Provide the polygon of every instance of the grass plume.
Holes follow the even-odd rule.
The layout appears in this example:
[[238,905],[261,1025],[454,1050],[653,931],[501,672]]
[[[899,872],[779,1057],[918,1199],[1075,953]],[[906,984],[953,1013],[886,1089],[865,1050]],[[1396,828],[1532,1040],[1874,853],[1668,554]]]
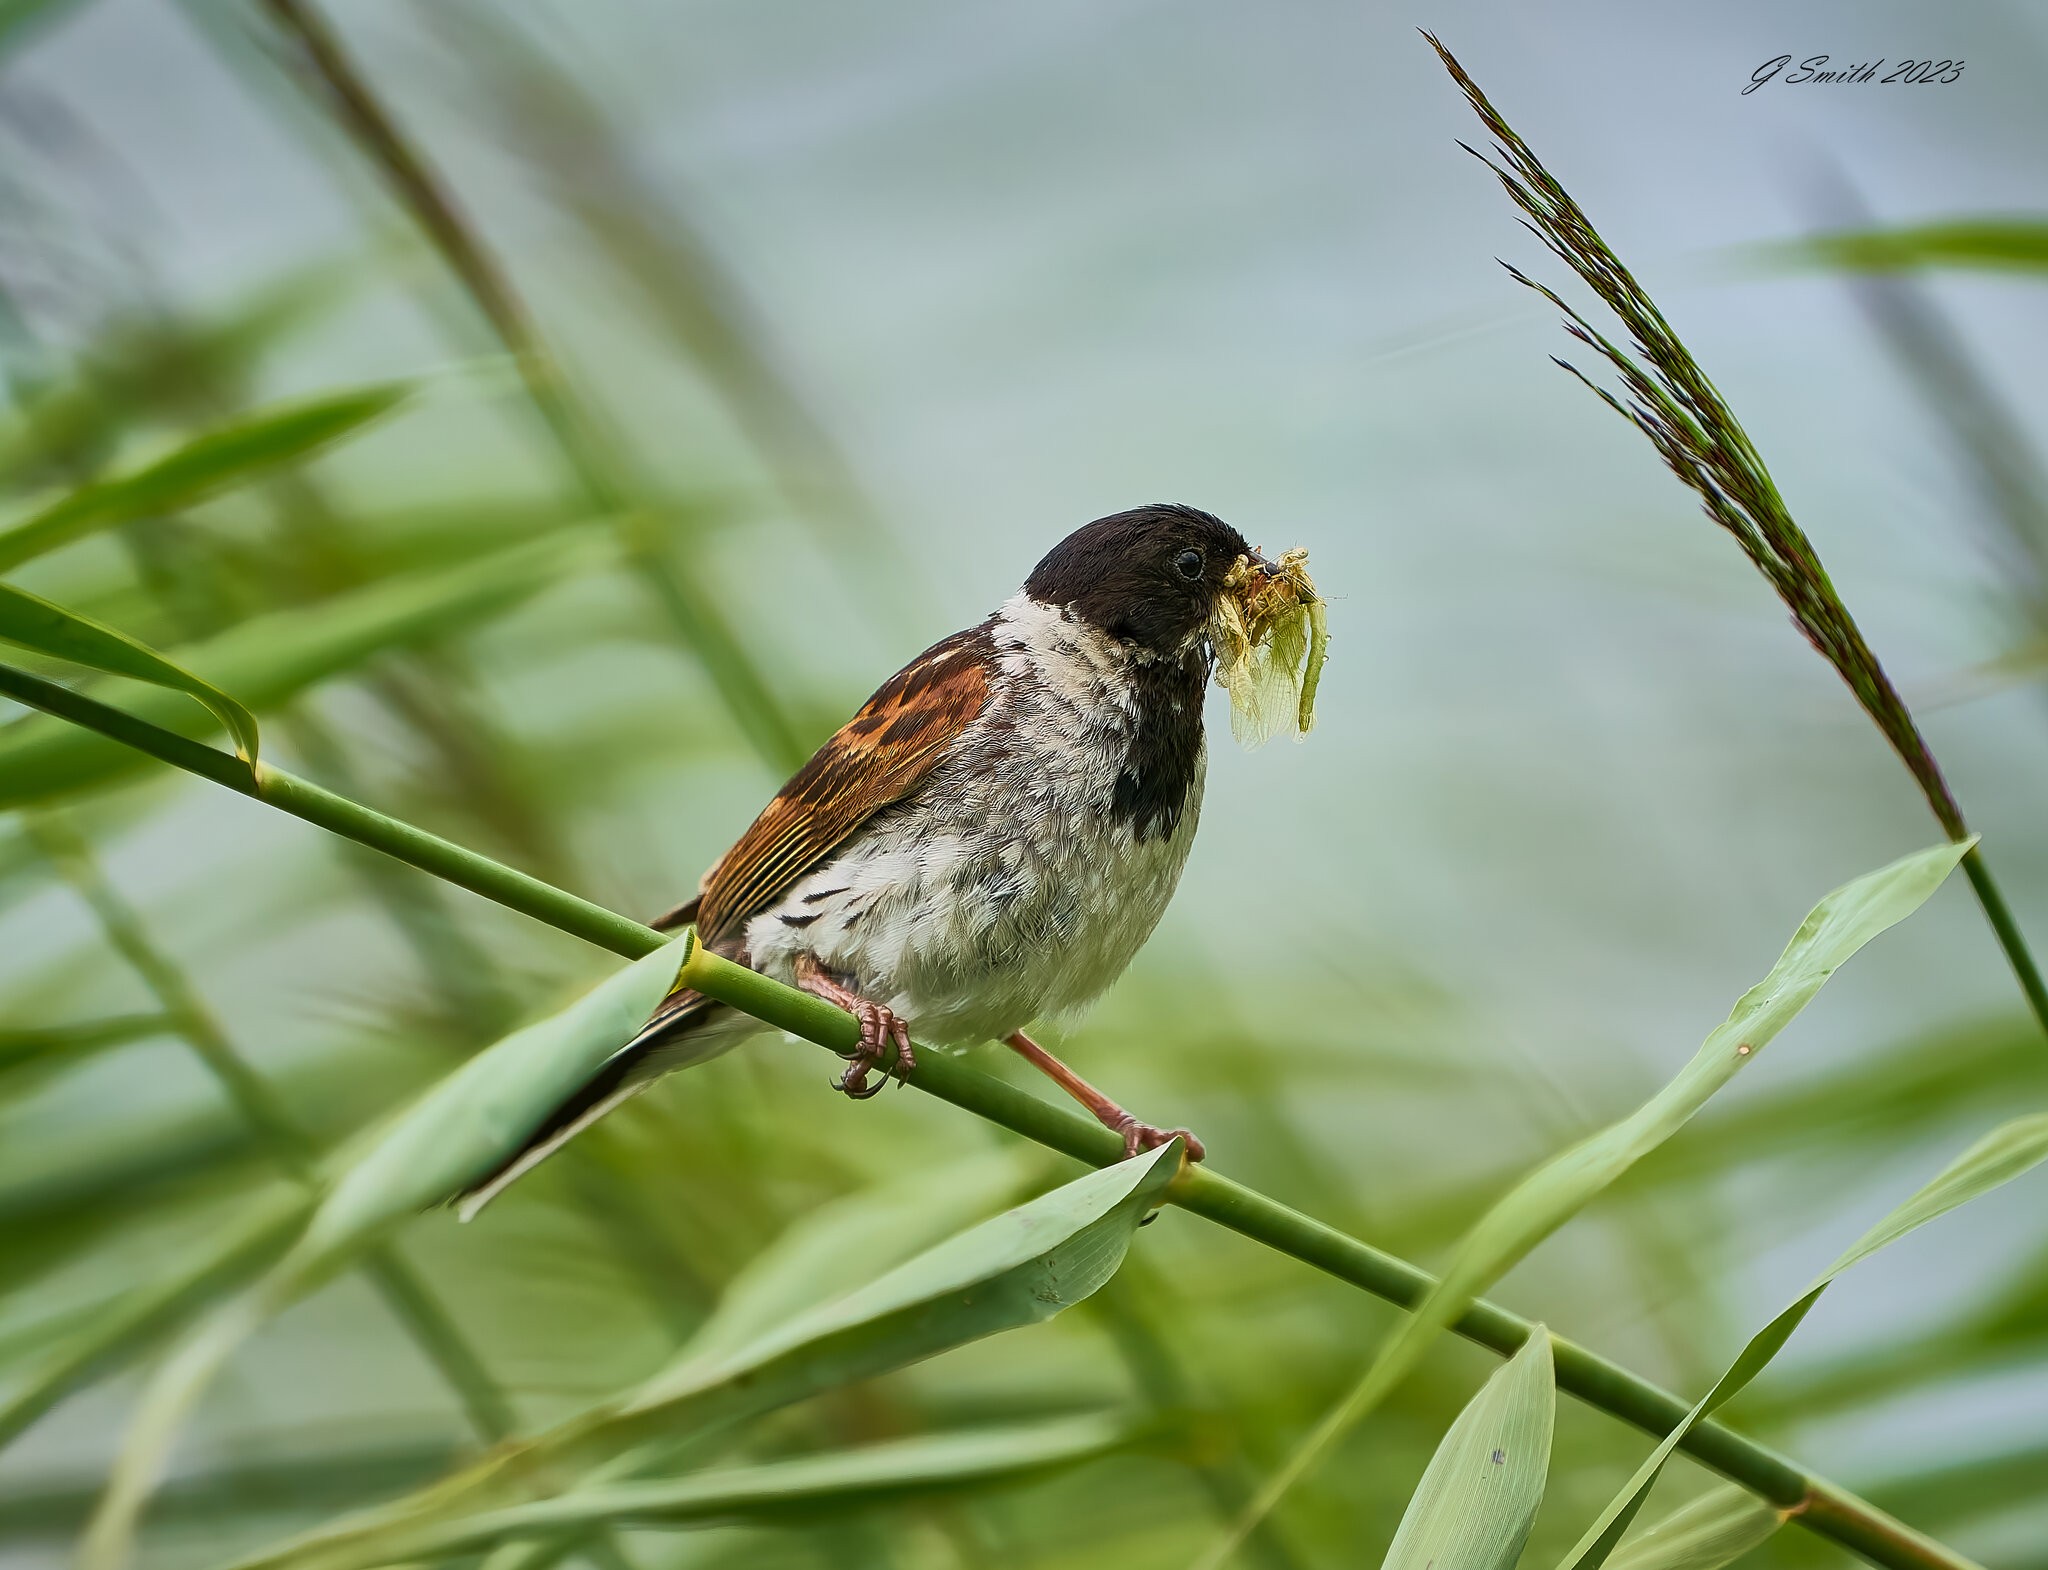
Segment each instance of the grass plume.
[[[1972,832],[1919,726],[1832,583],[1810,539],[1794,520],[1758,450],[1722,396],[1640,283],[1595,229],[1590,219],[1438,38],[1423,33],[1493,138],[1497,160],[1461,142],[1494,173],[1528,229],[1606,305],[1625,331],[1633,351],[1600,330],[1554,290],[1505,261],[1507,273],[1561,310],[1571,335],[1601,355],[1620,378],[1621,394],[1600,385],[1563,358],[1552,358],[1646,436],[1666,466],[1700,497],[1705,514],[1732,536],[1787,606],[1795,625],[1842,679],[1908,770],[1948,838],[1960,842]],[[1973,849],[1963,866],[2037,1019],[2048,1029],[2048,988],[1978,850]]]

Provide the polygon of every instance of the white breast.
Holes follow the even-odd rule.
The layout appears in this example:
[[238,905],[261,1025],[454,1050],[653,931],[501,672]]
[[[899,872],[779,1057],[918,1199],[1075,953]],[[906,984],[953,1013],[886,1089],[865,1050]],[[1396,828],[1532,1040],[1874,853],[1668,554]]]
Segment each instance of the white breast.
[[1151,934],[1171,898],[1195,834],[1202,784],[1198,687],[1188,722],[1196,727],[1196,757],[1184,807],[1170,831],[1143,838],[1112,809],[1136,722],[1128,654],[1122,646],[1059,611],[1018,595],[990,623],[999,661],[987,708],[915,796],[879,814],[747,927],[749,961],[772,976],[791,981],[795,957],[806,950],[872,1001],[889,1005],[930,1041],[962,1043],[1005,1036],[1038,1018],[1078,1010],[1106,991]]

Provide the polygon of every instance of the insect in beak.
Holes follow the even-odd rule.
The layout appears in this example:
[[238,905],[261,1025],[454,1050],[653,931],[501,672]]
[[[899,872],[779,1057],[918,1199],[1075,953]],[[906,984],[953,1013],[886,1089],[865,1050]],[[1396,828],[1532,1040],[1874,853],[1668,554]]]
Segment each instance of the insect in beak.
[[1277,562],[1254,550],[1238,558],[1224,580],[1225,592],[1218,600],[1207,631],[1216,657],[1216,680],[1231,693],[1233,732],[1245,746],[1256,746],[1285,727],[1300,736],[1313,724],[1313,703],[1327,644],[1324,606],[1306,570],[1307,550],[1286,550]]

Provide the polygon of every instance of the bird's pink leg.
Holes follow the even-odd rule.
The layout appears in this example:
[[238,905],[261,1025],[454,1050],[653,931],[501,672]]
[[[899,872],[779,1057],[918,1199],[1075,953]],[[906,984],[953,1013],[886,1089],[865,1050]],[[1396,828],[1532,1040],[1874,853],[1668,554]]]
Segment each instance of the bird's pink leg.
[[[859,994],[835,981],[812,954],[799,954],[794,967],[798,987],[854,1014],[860,1025],[860,1047],[850,1058],[847,1068],[834,1084],[852,1099],[867,1099],[885,1088],[891,1076],[904,1081],[916,1065],[907,1024],[891,1010],[862,998]],[[880,1071],[882,1078],[870,1083],[869,1071]]]
[[1200,1162],[1207,1154],[1201,1141],[1185,1128],[1163,1129],[1140,1121],[1019,1030],[1005,1039],[1007,1044],[1089,1110],[1103,1124],[1123,1139],[1126,1158],[1145,1150],[1157,1149],[1176,1137],[1184,1139],[1188,1160]]

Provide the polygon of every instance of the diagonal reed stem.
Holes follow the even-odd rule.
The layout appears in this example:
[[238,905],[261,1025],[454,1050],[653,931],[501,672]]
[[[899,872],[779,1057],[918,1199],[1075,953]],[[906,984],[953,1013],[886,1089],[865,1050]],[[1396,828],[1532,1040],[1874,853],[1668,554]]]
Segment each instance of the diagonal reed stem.
[[[297,1122],[266,1080],[241,1057],[220,1023],[174,960],[153,941],[137,912],[104,877],[86,841],[56,814],[43,814],[28,820],[28,832],[98,921],[108,943],[136,973],[172,1023],[172,1030],[203,1061],[243,1120],[265,1140],[277,1164],[298,1184],[310,1187],[317,1181],[318,1143]],[[409,1335],[455,1393],[473,1427],[484,1440],[495,1443],[515,1431],[517,1414],[433,1292],[388,1245],[366,1255],[363,1270]]]
[[[668,941],[653,929],[265,764],[256,766],[15,668],[0,664],[0,693],[378,850],[626,958],[640,958]],[[1783,1456],[1711,1420],[1690,1429],[1680,1449],[1792,1515],[1793,1521],[1889,1570],[1978,1570],[1972,1562]],[[1167,1201],[1400,1306],[1414,1308],[1435,1283],[1428,1273],[1203,1166],[1185,1166],[1167,1193]],[[1122,1160],[1122,1140],[1105,1128],[935,1051],[924,1051],[908,1081],[922,1091],[1089,1165],[1106,1166]],[[694,947],[678,982],[845,1056],[858,1044],[858,1025],[841,1009]],[[1558,1388],[1659,1438],[1686,1418],[1691,1404],[1589,1349],[1551,1335]],[[1456,1333],[1505,1357],[1517,1351],[1534,1328],[1531,1322],[1482,1298],[1449,1327]]]

